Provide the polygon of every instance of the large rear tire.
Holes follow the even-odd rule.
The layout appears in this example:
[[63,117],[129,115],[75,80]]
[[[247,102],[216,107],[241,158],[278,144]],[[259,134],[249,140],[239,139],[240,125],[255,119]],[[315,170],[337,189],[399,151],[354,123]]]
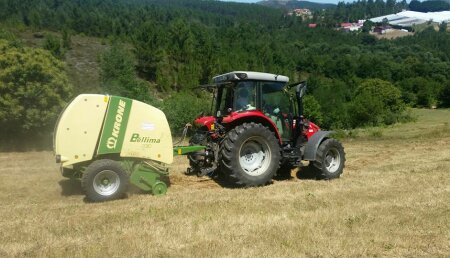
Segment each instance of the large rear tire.
[[119,163],[115,161],[107,159],[103,159],[101,160],[96,160],[88,166],[83,174],[81,181],[82,187],[86,194],[87,199],[94,202],[100,202],[112,200],[120,198],[123,196],[127,189],[129,184],[129,176]]
[[339,178],[343,171],[345,164],[345,154],[344,149],[341,143],[335,139],[331,138],[323,141],[319,146],[317,150],[316,156],[316,160],[310,163],[310,168],[314,169],[317,179],[332,179]]
[[230,131],[222,142],[220,148],[220,164],[221,172],[227,181],[236,186],[258,186],[267,184],[273,177],[280,165],[280,146],[272,131],[260,124],[252,123],[241,124]]

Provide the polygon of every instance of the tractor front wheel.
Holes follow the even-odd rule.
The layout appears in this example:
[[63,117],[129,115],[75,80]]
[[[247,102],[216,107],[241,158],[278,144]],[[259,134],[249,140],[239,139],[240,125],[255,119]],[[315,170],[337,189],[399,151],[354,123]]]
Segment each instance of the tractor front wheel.
[[100,160],[96,160],[87,167],[83,174],[81,181],[83,190],[85,191],[87,199],[94,202],[110,201],[111,200],[121,198],[127,190],[129,182],[129,176],[119,163],[115,161],[107,159]]
[[266,184],[272,179],[280,164],[280,149],[279,144],[272,131],[260,124],[252,123],[244,123],[231,130],[223,141],[220,148],[220,160],[221,172],[229,182],[237,186],[257,186]]
[[341,143],[335,139],[330,138],[323,141],[319,146],[317,150],[316,156],[316,160],[311,163],[310,166],[315,172],[317,179],[332,179],[339,178],[343,171],[345,164],[345,154],[344,149]]

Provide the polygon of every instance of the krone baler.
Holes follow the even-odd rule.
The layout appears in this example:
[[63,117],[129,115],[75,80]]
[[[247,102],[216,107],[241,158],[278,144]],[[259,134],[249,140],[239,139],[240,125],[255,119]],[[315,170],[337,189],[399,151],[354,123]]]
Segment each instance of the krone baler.
[[202,149],[202,146],[173,147],[171,132],[165,114],[160,110],[150,105],[124,97],[93,94],[81,94],[71,101],[61,114],[56,125],[54,136],[54,149],[56,160],[60,165],[62,176],[81,179],[82,187],[90,201],[103,201],[115,199],[122,197],[126,191],[130,182],[145,191],[149,191],[155,195],[161,195],[166,193],[169,182],[167,165],[172,163],[174,155],[184,154]]

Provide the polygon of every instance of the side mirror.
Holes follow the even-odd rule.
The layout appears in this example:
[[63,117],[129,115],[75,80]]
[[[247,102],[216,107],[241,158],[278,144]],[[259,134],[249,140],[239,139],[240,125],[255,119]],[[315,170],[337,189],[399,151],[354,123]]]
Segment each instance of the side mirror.
[[297,85],[296,89],[297,95],[300,98],[302,98],[306,93],[307,86],[306,81],[304,81]]

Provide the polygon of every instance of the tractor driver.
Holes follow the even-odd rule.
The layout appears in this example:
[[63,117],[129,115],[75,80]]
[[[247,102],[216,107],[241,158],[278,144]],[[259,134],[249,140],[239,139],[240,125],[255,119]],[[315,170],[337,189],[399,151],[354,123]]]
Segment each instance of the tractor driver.
[[252,110],[256,109],[252,104],[252,103],[254,100],[251,93],[250,94],[251,89],[250,88],[252,87],[248,87],[242,86],[237,89],[237,97],[235,106],[235,110],[238,111]]

